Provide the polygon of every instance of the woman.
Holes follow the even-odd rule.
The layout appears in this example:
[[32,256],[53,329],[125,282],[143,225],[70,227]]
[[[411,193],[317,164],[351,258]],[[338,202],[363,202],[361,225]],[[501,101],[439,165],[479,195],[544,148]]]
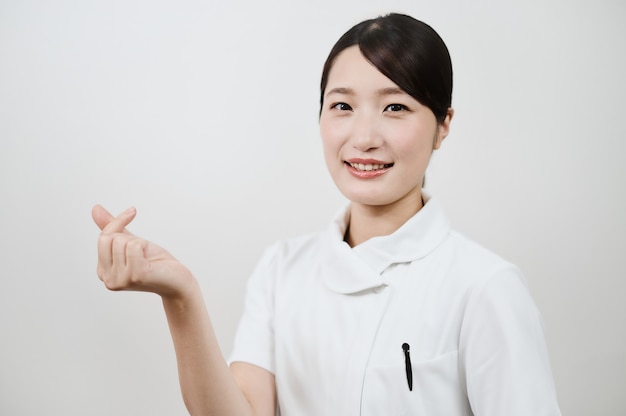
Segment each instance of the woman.
[[182,393],[190,414],[259,415],[305,415],[559,415],[540,317],[517,268],[451,230],[438,202],[422,193],[424,174],[431,154],[447,136],[454,113],[451,106],[452,70],[447,47],[431,27],[408,16],[393,14],[359,23],[340,38],[328,57],[322,74],[320,124],[326,164],[337,186],[351,202],[324,232],[276,243],[266,251],[249,282],[245,308],[228,366],[220,351],[196,281],[189,270],[162,249],[125,231],[137,212],[133,208],[114,218],[98,205],[92,212],[100,229],[98,274],[109,289],[152,291],[162,297],[176,351]]

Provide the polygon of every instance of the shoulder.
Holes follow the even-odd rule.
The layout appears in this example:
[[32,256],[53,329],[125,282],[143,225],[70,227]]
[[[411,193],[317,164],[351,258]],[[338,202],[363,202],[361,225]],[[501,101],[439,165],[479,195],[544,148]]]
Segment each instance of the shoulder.
[[328,252],[327,248],[330,246],[335,247],[339,244],[343,243],[343,237],[349,216],[349,204],[336,211],[330,224],[326,228],[316,231],[289,238],[279,240],[270,245],[265,252],[265,256],[271,256],[274,260],[274,262],[290,264],[297,262],[301,263],[312,258],[319,260],[321,256],[325,256]]
[[473,240],[455,231],[451,231],[434,255],[433,261],[438,269],[443,271],[440,283],[452,293],[456,294],[456,300],[465,314],[474,315],[477,311],[481,311],[479,315],[486,313],[500,314],[504,310],[512,308],[534,315],[538,312],[530,291],[525,277],[519,267],[494,252]]
[[439,271],[444,271],[447,276],[463,287],[480,285],[492,278],[494,274],[509,273],[521,274],[516,266],[490,249],[454,229],[446,215],[443,207],[437,199],[433,197],[428,199],[421,220],[423,225],[422,232],[430,236],[431,241],[437,241],[425,260]]
[[450,272],[461,276],[468,283],[472,283],[479,286],[488,283],[490,280],[499,276],[512,276],[523,281],[523,277],[519,268],[514,264],[487,248],[462,234],[452,230],[442,245],[441,250],[444,255],[448,257],[448,263],[450,268]]
[[308,256],[318,251],[322,245],[322,232],[316,232],[276,241],[267,247],[264,252],[263,257],[272,259],[270,261],[283,263],[296,261],[304,256]]
[[277,285],[279,281],[283,281],[290,276],[295,275],[300,276],[313,265],[319,262],[324,252],[324,232],[316,232],[286,239],[277,240],[268,246],[264,251],[257,265],[253,276],[259,278],[273,280]]
[[465,318],[465,327],[470,327],[469,323],[473,322],[482,327],[489,321],[508,322],[524,321],[528,319],[540,321],[539,311],[533,299],[524,275],[518,267],[482,245],[457,232],[451,232],[446,242],[449,259],[449,275],[453,283],[462,289]]

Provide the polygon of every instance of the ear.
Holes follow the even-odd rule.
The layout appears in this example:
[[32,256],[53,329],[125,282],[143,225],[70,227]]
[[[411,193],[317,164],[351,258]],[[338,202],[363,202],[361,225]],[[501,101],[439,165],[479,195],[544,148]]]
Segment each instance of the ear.
[[450,128],[450,124],[454,114],[454,110],[451,106],[447,112],[446,116],[442,122],[438,126],[438,127],[433,147],[433,150],[439,149],[443,141],[447,137]]

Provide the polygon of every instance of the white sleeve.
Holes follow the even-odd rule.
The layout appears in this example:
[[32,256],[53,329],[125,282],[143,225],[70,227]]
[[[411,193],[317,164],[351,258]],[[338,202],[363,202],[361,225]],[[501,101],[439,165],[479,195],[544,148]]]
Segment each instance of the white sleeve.
[[249,280],[247,286],[243,313],[239,323],[235,337],[233,350],[228,360],[229,364],[233,362],[244,362],[256,365],[273,373],[275,372],[274,339],[274,284],[275,280],[274,265],[276,249],[276,244],[266,249]]
[[518,269],[513,266],[508,266],[498,270],[481,289],[472,295],[467,306],[460,337],[460,369],[464,373],[468,397],[474,414],[478,416],[561,416],[556,396],[540,314]]

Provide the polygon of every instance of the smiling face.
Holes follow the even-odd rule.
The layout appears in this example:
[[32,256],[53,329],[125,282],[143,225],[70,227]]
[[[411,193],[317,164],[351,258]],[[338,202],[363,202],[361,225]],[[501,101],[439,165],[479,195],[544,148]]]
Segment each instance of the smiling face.
[[414,211],[421,207],[421,188],[426,168],[433,150],[438,148],[448,132],[452,109],[442,123],[438,123],[432,111],[402,90],[364,58],[356,45],[344,50],[337,56],[329,73],[320,116],[320,127],[326,164],[335,183],[341,192],[354,203],[374,207],[413,206]]

